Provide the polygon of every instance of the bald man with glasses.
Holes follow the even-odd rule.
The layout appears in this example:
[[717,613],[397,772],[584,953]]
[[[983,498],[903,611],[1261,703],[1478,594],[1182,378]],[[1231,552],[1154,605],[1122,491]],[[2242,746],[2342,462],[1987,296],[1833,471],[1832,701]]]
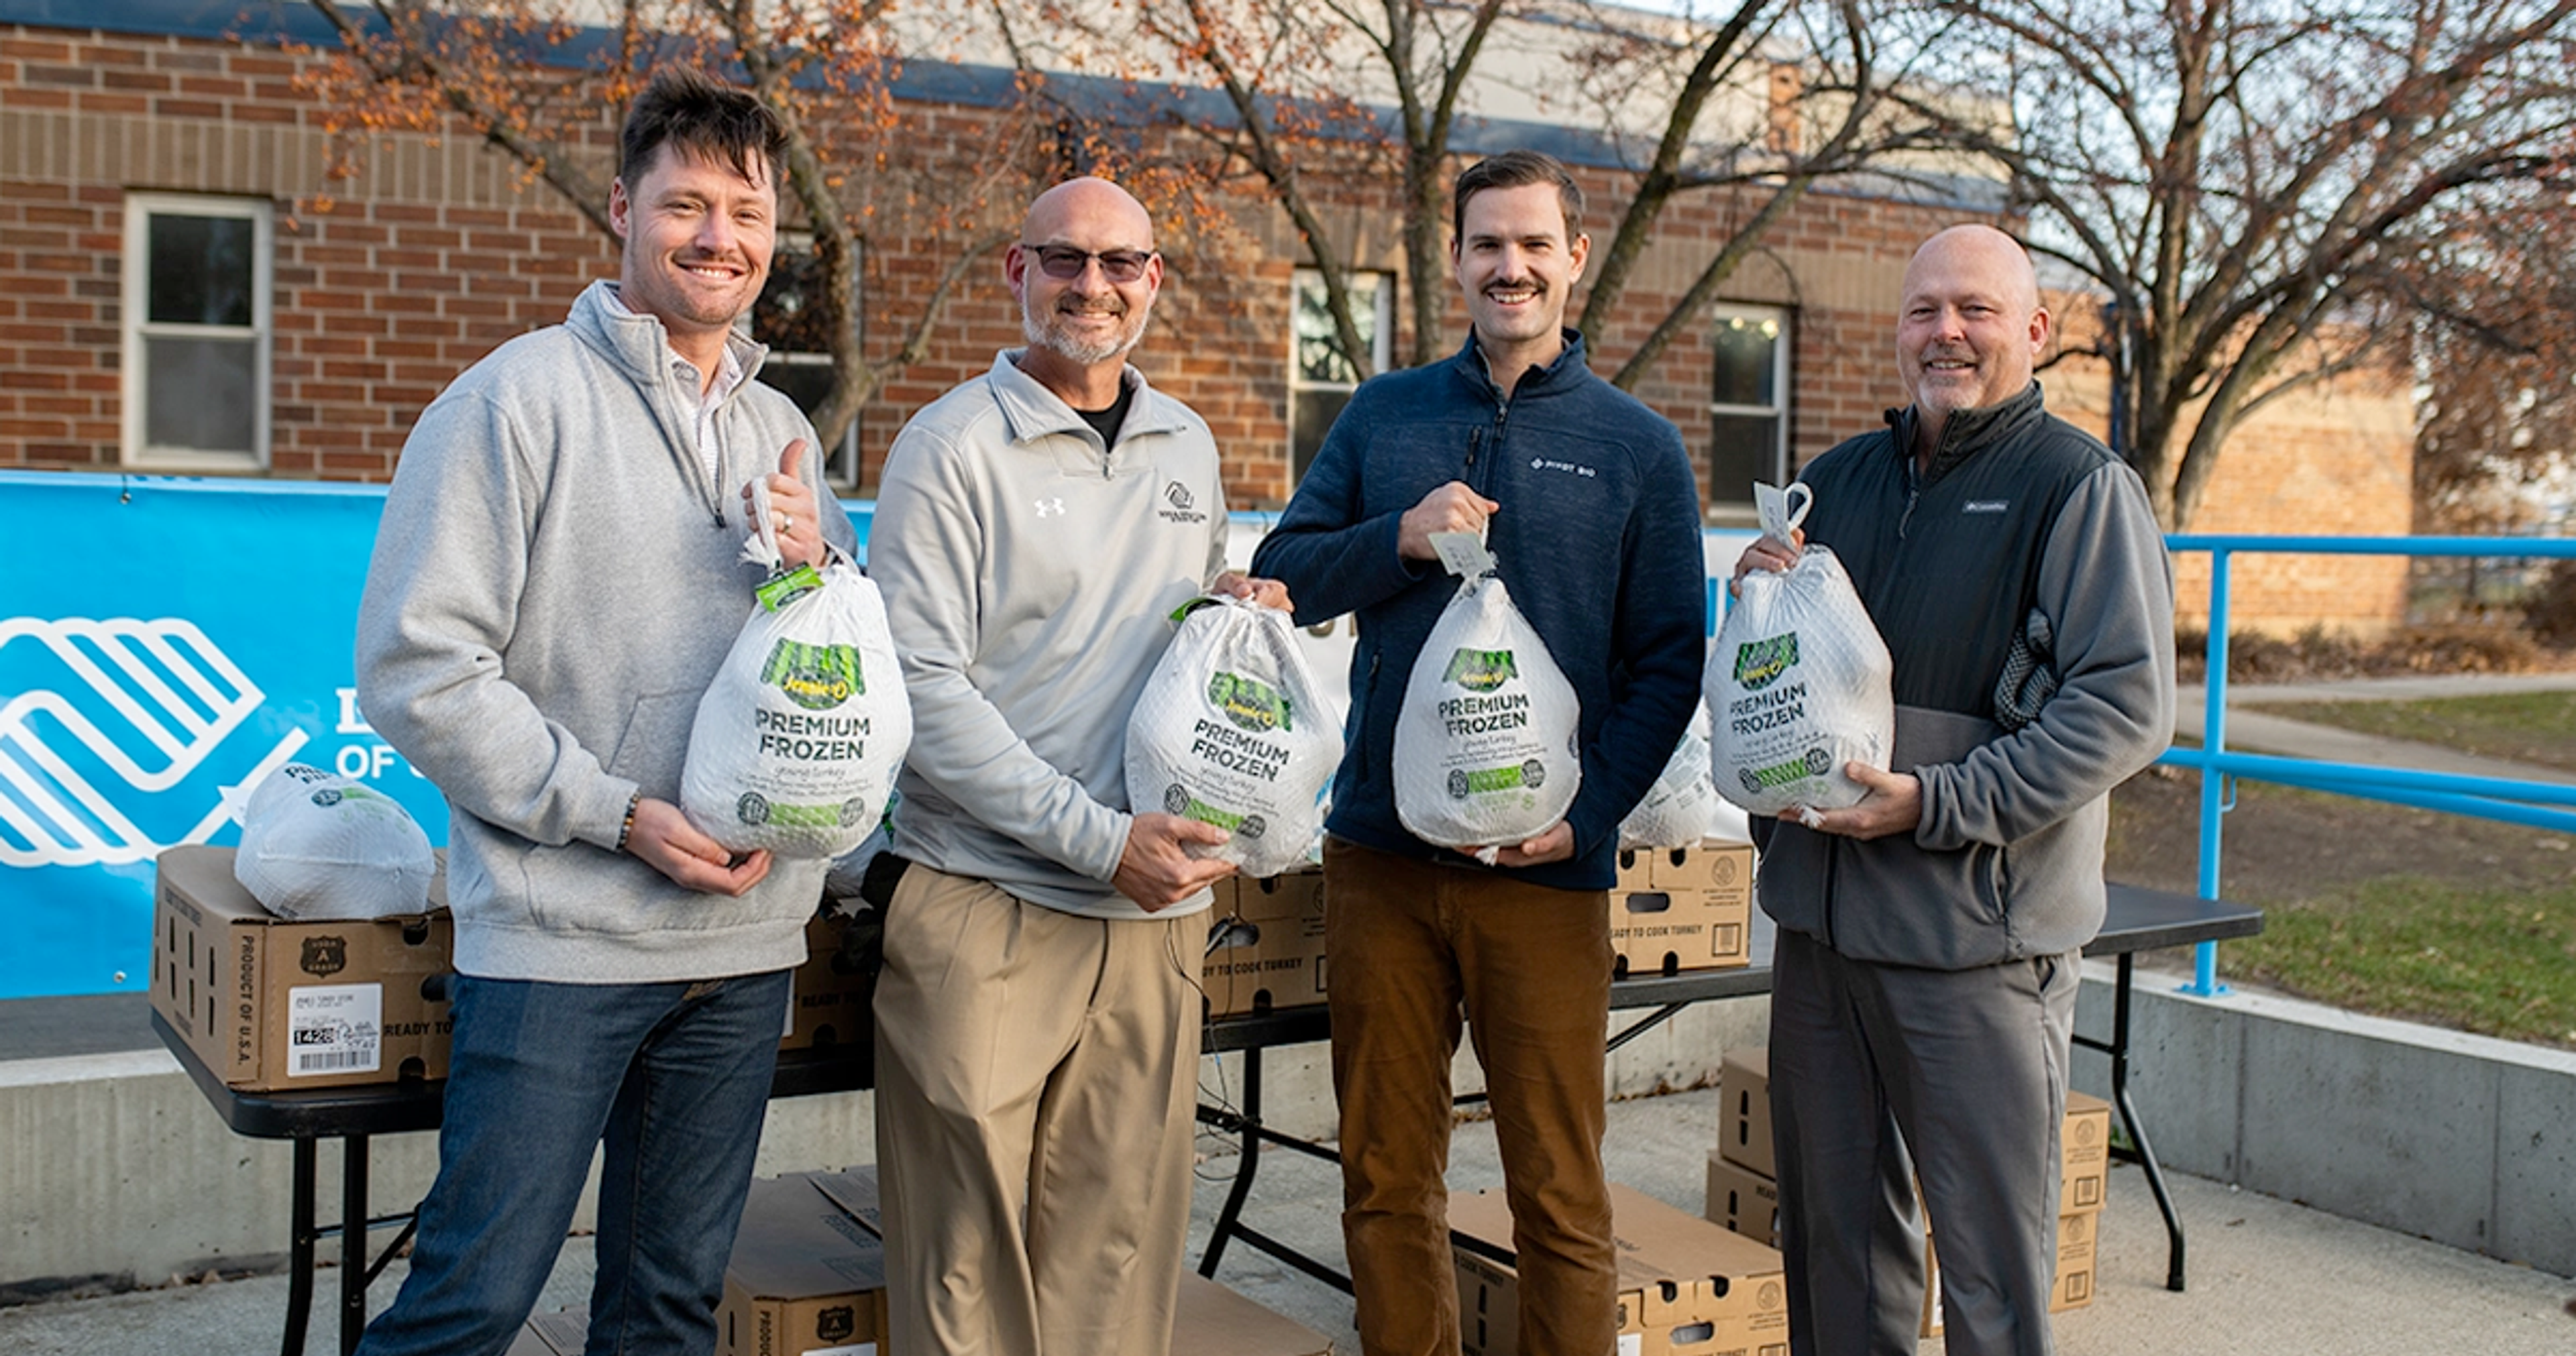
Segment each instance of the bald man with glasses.
[[1211,886],[1234,868],[1188,851],[1225,840],[1218,827],[1129,804],[1123,760],[1129,713],[1172,634],[1165,617],[1211,588],[1287,607],[1284,588],[1223,571],[1226,519],[1218,450],[1204,421],[1124,361],[1143,335],[1164,272],[1146,209],[1114,184],[1086,177],[1037,198],[1003,269],[1022,311],[1026,344],[916,414],[890,450],[870,540],[870,570],[884,589],[915,715],[891,846],[904,868],[885,905],[885,963],[875,996],[878,1148],[886,1217],[891,1350],[947,1356],[1167,1356],[1187,1222],[1201,1004],[1198,984]]

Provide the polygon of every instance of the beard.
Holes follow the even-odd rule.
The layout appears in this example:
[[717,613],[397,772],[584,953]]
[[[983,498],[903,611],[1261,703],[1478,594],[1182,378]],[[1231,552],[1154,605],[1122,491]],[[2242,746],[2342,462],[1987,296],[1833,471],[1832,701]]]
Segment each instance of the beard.
[[1064,324],[1060,312],[1037,313],[1023,297],[1023,335],[1029,346],[1046,350],[1078,365],[1090,366],[1122,358],[1141,341],[1150,318],[1150,304],[1129,307],[1113,335],[1095,341],[1078,337]]

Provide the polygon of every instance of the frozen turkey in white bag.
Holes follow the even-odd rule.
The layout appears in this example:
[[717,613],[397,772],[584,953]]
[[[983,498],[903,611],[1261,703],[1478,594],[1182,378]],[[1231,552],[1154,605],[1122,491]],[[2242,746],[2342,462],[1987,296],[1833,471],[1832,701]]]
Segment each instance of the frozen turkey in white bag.
[[1712,784],[1709,713],[1704,701],[1695,704],[1692,719],[1657,779],[1620,825],[1620,848],[1626,849],[1695,847],[1727,826],[1729,809]]
[[1230,833],[1225,844],[1190,847],[1191,855],[1233,862],[1248,877],[1275,876],[1305,861],[1323,828],[1327,791],[1344,752],[1339,719],[1302,656],[1288,613],[1241,598],[1196,599],[1184,609],[1177,633],[1142,690],[1128,725],[1125,752],[1126,785],[1132,809],[1164,812],[1217,825]]
[[1404,828],[1427,843],[1458,849],[1518,845],[1562,820],[1581,783],[1579,699],[1534,629],[1513,604],[1498,574],[1468,572],[1416,657],[1397,719],[1392,755],[1395,806]]
[[1828,548],[1809,545],[1788,571],[1750,570],[1740,582],[1738,598],[1721,624],[1703,679],[1703,696],[1712,718],[1712,769],[1717,792],[1754,815],[1778,815],[1791,806],[1833,810],[1857,803],[1866,791],[1842,772],[1847,761],[1885,769],[1892,752],[1894,721],[1890,654],[1843,567]]
[[[876,828],[912,734],[912,719],[880,592],[873,582],[845,561],[817,570],[810,566],[774,575],[756,591],[757,604],[703,697],[695,717],[682,778],[681,807],[695,827],[733,851],[768,850],[788,859],[829,859],[850,852]],[[779,566],[765,488],[755,479],[753,516],[760,532],[744,548],[745,559]]]
[[431,846],[422,828],[399,802],[363,782],[291,762],[276,769],[252,788],[239,813],[243,833],[234,861],[236,879],[261,905],[280,917],[299,920],[359,920],[424,912],[436,866]]

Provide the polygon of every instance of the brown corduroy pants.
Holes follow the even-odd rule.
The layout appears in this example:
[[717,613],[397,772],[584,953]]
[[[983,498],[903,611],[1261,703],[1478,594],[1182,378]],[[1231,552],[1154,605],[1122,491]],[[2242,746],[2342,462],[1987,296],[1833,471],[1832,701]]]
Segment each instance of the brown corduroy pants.
[[1612,963],[1606,894],[1535,886],[1493,873],[1413,861],[1334,839],[1325,853],[1328,989],[1345,1188],[1344,1230],[1366,1356],[1451,1356],[1461,1348],[1444,1179],[1453,1115],[1450,1070],[1464,1023],[1485,1073],[1512,1213],[1520,1282],[1519,1349],[1527,1356],[1603,1356],[1615,1341],[1616,1274],[1601,1146],[1606,1123],[1604,1044]]

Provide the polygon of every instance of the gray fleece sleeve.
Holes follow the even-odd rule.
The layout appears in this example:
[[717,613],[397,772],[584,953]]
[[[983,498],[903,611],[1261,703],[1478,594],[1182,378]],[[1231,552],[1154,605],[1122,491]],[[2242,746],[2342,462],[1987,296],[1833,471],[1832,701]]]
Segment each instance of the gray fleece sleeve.
[[1126,843],[1131,816],[1094,800],[1080,783],[1039,756],[974,682],[968,671],[978,652],[978,585],[991,544],[977,508],[968,457],[915,426],[907,426],[889,452],[870,535],[870,571],[885,591],[890,629],[901,657],[915,726],[905,765],[987,826],[1094,880],[1113,879]]
[[1976,843],[2006,845],[2063,819],[2150,764],[2170,743],[2176,698],[2172,568],[2142,484],[2132,469],[2113,462],[2080,484],[2053,526],[2041,567],[2035,604],[2053,625],[2058,688],[2026,727],[1982,744],[1958,762],[1912,768],[1922,783],[1922,813],[1914,837],[1927,850],[1959,850]]
[[550,847],[581,840],[606,848],[615,845],[635,783],[606,773],[597,757],[504,675],[501,657],[517,626],[520,599],[529,585],[528,564],[537,497],[534,477],[517,453],[522,436],[502,407],[474,392],[451,392],[428,407],[408,437],[379,527],[358,618],[356,668],[360,704],[372,726],[458,808],[497,827]]

